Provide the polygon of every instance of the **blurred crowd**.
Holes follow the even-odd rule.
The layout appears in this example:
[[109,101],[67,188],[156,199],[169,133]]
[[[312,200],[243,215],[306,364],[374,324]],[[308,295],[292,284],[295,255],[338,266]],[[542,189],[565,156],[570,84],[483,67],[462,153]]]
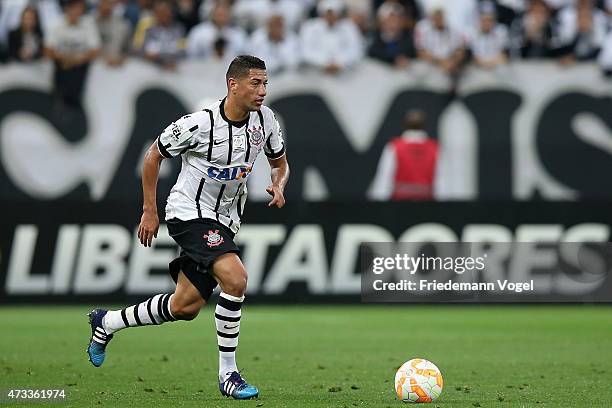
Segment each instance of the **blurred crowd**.
[[0,5],[0,60],[26,62],[47,58],[55,62],[55,82],[65,101],[78,100],[89,63],[98,57],[111,66],[120,66],[128,56],[143,58],[168,70],[173,70],[180,59],[214,59],[226,61],[241,53],[257,55],[266,61],[270,74],[310,65],[333,76],[358,63],[366,56],[400,68],[408,67],[414,59],[429,61],[455,78],[468,62],[485,69],[492,69],[513,59],[553,59],[565,65],[583,61],[598,61],[605,75],[612,76],[612,0],[272,0],[1,0]]

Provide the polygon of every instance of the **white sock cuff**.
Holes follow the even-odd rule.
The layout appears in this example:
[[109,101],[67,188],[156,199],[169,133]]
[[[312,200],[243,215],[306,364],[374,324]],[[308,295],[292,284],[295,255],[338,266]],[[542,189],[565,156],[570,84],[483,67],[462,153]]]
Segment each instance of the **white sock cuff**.
[[236,297],[222,292],[220,293],[220,297],[222,297],[226,299],[234,302],[241,303],[244,301],[245,297],[244,295],[240,297]]
[[108,323],[109,316],[110,318],[108,311],[107,314],[103,317],[102,322],[102,327],[107,334],[109,334],[109,331],[111,331],[109,327],[109,321]]
[[177,320],[175,316],[172,313],[171,309],[172,299],[174,295],[175,294],[171,294],[168,300],[168,313],[171,315],[172,319]]

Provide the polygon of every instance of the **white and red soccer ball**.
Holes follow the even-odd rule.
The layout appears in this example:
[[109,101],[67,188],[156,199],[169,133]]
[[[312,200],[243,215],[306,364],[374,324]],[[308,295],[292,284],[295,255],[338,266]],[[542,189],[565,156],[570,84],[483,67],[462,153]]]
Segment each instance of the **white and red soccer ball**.
[[424,359],[417,358],[405,362],[397,371],[395,377],[395,390],[399,399],[405,402],[425,403],[434,401],[439,397],[442,392],[443,386],[443,380],[441,372],[436,365],[429,361]]

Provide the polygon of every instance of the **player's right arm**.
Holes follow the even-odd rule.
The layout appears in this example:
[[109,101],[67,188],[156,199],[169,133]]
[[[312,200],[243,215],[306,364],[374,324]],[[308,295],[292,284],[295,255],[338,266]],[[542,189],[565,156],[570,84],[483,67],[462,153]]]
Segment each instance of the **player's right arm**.
[[156,192],[157,184],[161,162],[165,158],[171,158],[182,154],[197,145],[197,135],[200,125],[193,114],[184,116],[167,127],[150,147],[145,155],[144,160],[142,176],[143,196],[143,212],[138,231],[138,237],[142,245],[150,247],[153,239],[157,234],[159,227],[159,219],[157,209]]
[[157,145],[157,140],[150,147],[145,155],[144,160],[142,176],[143,198],[143,212],[138,231],[138,237],[142,245],[150,247],[152,243],[153,238],[157,236],[159,225],[159,220],[156,201],[156,190],[160,167],[161,163],[164,158],[160,152]]

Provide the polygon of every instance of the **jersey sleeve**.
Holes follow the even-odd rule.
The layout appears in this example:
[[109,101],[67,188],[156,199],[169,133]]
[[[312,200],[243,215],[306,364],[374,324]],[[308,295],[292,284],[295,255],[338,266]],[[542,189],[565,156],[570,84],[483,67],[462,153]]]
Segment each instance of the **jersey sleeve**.
[[264,148],[264,152],[266,156],[270,159],[276,159],[282,157],[285,153],[285,143],[283,139],[282,130],[278,121],[272,112],[272,128],[270,133],[266,141]]
[[197,135],[200,127],[199,125],[192,115],[186,115],[169,125],[159,136],[157,140],[157,144],[160,154],[168,159],[184,153],[188,150],[197,146]]

